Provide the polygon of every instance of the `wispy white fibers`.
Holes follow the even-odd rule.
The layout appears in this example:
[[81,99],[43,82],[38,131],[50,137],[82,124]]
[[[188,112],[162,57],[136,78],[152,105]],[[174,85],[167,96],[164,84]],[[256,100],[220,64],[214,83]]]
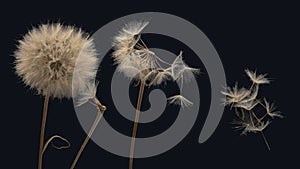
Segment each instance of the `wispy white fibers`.
[[168,100],[170,104],[174,104],[179,105],[184,107],[188,107],[192,105],[193,105],[193,103],[181,95],[174,95],[176,96],[169,97]]
[[80,106],[85,103],[89,101],[93,101],[93,100],[96,96],[98,82],[95,82],[95,79],[97,72],[99,64],[99,60],[97,56],[96,50],[92,40],[91,39],[87,41],[87,42],[83,47],[76,62],[76,69],[74,70],[73,79],[73,84],[72,88],[73,92],[73,99],[75,106]]

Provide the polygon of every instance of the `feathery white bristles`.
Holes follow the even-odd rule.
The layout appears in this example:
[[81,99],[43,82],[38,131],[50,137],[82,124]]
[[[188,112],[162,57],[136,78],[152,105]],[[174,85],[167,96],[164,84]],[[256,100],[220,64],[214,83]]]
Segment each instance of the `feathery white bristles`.
[[13,55],[16,57],[16,72],[23,80],[25,84],[37,90],[38,94],[45,95],[55,98],[64,98],[62,97],[70,98],[72,95],[72,77],[75,63],[80,51],[87,42],[89,41],[82,31],[70,26],[64,26],[58,23],[59,24],[48,24],[42,25],[29,31],[19,43],[18,48]]
[[249,90],[248,92],[248,90],[244,88],[240,88],[239,90],[237,82],[233,88],[227,87],[226,86],[226,91],[221,91],[222,94],[226,96],[225,100],[224,101],[224,105],[228,105],[233,104],[240,102],[248,96],[249,96],[250,92]]
[[280,111],[275,111],[276,109],[275,105],[273,104],[275,103],[269,103],[266,99],[265,97],[264,100],[265,105],[264,106],[266,110],[266,112],[270,117],[274,119],[275,117],[282,118],[283,118],[283,116]]
[[234,103],[234,107],[242,108],[249,111],[253,109],[259,102],[258,100],[251,100],[247,102],[239,102],[235,104]]
[[[174,80],[181,78],[186,79],[186,81],[190,80],[193,75],[194,74],[199,72],[199,70],[194,68],[189,67],[183,62],[182,57],[182,51],[172,64],[166,62],[159,58],[153,51],[149,50],[147,46],[141,38],[141,33],[143,29],[147,26],[149,22],[139,22],[135,21],[127,24],[122,28],[118,35],[114,37],[114,42],[113,44],[115,51],[113,52],[113,56],[116,64],[118,64],[117,70],[125,75],[131,79],[134,78],[139,78],[136,80],[148,80],[151,76],[151,81],[148,85],[158,85],[162,83],[170,77]],[[169,68],[165,69],[161,67],[160,62],[171,66]],[[154,77],[153,70],[157,70]],[[139,76],[136,75],[139,74]]]
[[256,124],[249,122],[238,121],[233,124],[237,125],[235,127],[235,129],[240,130],[242,130],[241,135],[246,135],[248,133],[253,132],[251,133],[261,132],[272,122],[268,121],[265,122],[255,123]]
[[142,31],[149,23],[148,21],[133,21],[128,23],[127,23],[121,30],[117,36],[115,37],[115,41],[118,42],[122,42],[129,39],[134,38],[135,35],[139,35]]
[[171,104],[180,105],[184,107],[188,107],[194,104],[189,100],[184,97],[185,96],[179,95],[175,95],[171,97],[170,97],[167,99],[170,105]]
[[257,75],[255,70],[254,72],[249,70],[250,69],[246,69],[245,71],[246,73],[253,83],[258,84],[268,84],[270,83],[269,79],[266,78],[267,74],[261,74]]
[[97,73],[99,63],[99,59],[97,57],[95,46],[92,40],[89,40],[84,46],[81,51],[75,65],[76,66],[74,70],[73,77],[73,85],[72,92],[74,100],[75,106],[79,106],[83,104],[96,97],[96,94],[98,82],[95,82],[95,78]]
[[176,58],[171,65],[167,70],[168,71],[172,74],[172,76],[174,79],[175,80],[179,79],[180,77],[184,77],[184,79],[188,82],[193,75],[199,73],[199,69],[192,68],[186,65],[183,60],[183,55],[182,57],[183,52],[181,50],[179,54]]

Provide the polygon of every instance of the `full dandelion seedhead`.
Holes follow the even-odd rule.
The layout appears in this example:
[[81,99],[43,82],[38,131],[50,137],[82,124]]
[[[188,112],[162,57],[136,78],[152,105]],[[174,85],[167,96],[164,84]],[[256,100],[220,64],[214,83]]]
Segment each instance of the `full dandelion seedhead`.
[[[30,30],[19,43],[18,47],[14,54],[15,58],[16,58],[15,65],[17,75],[21,77],[25,84],[30,87],[37,90],[38,94],[46,96],[47,95],[54,98],[64,98],[62,97],[70,98],[72,95],[72,77],[76,61],[80,52],[84,47],[89,48],[91,47],[90,43],[92,43],[82,31],[71,26],[64,26],[58,23],[51,24],[43,24]],[[89,55],[89,52],[83,53]]]

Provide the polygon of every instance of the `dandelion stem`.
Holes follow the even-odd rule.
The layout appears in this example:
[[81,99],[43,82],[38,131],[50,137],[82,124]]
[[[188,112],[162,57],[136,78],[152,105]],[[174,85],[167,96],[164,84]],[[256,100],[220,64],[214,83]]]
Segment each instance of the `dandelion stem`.
[[69,141],[61,136],[57,135],[55,135],[53,136],[45,142],[44,146],[43,147],[43,152],[41,153],[44,153],[49,145],[54,139],[58,138],[67,143],[67,145],[65,146],[56,146],[53,144],[52,146],[57,149],[59,150],[62,149],[69,148],[71,144],[70,143]]
[[253,114],[253,115],[257,121],[261,124],[262,124],[261,120],[255,115],[256,114],[252,112]]
[[140,112],[140,111],[143,95],[145,85],[145,81],[142,81],[140,86],[139,93],[138,97],[137,106],[135,117],[134,125],[133,127],[131,143],[130,152],[129,169],[132,169],[133,167],[133,162],[134,150],[135,140],[137,132],[138,123]]
[[141,38],[140,39],[140,40],[145,48],[148,49],[147,45],[145,44]]
[[42,122],[41,126],[40,137],[39,154],[38,159],[38,169],[42,169],[42,164],[44,163],[42,163],[44,144],[45,129],[47,116],[49,100],[49,96],[47,94],[45,97],[43,108]]
[[242,119],[244,122],[245,115],[244,111],[245,110],[241,109],[242,115]]
[[80,157],[89,140],[97,126],[99,122],[103,116],[103,114],[106,109],[106,107],[100,103],[98,99],[96,98],[95,97],[95,101],[98,106],[98,114],[89,132],[81,146],[72,164],[70,169],[74,169],[76,165],[76,164]]
[[262,136],[266,145],[267,145],[268,150],[270,151],[270,147],[268,142],[262,130],[261,132]]
[[253,82],[249,89],[250,92],[255,84],[254,82]]

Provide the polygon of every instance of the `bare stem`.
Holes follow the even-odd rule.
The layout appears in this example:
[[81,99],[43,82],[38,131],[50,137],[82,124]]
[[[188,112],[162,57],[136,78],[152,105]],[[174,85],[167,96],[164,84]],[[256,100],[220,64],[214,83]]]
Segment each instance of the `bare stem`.
[[103,116],[103,114],[106,109],[106,107],[100,103],[98,99],[96,98],[95,97],[95,101],[98,106],[98,114],[89,132],[81,146],[72,164],[70,169],[74,169],[76,165],[76,164],[80,157],[87,144],[90,139],[90,137],[91,137],[99,122]]
[[140,86],[139,93],[138,97],[137,106],[135,117],[134,125],[133,127],[131,143],[130,152],[129,169],[133,169],[133,164],[134,148],[136,135],[137,131],[138,123],[140,112],[141,105],[142,101],[143,95],[145,84],[145,83],[146,82],[142,81]]
[[242,117],[243,122],[244,121],[245,115],[244,111],[241,107]]
[[42,163],[44,143],[45,130],[47,115],[49,101],[49,97],[47,94],[45,97],[43,109],[42,121],[40,135],[40,143],[39,148],[38,165],[38,169],[42,169]]
[[69,141],[61,136],[57,135],[55,135],[51,137],[51,138],[46,141],[43,147],[43,153],[44,153],[49,145],[53,140],[57,138],[60,139],[66,143],[68,145],[62,146],[55,146],[54,144],[51,146],[59,150],[67,148],[69,148],[71,145]]
[[268,142],[262,130],[261,132],[262,136],[267,147],[270,152],[270,147]]

